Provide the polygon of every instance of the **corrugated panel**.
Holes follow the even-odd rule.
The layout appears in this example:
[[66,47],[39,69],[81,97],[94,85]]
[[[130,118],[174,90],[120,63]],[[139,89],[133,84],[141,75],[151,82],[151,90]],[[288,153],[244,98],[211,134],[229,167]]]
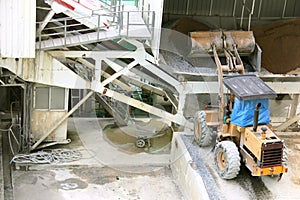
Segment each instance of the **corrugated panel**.
[[164,3],[164,13],[171,14],[185,14],[186,12],[187,4],[188,0],[165,0]]
[[262,1],[261,13],[261,17],[281,17],[282,15],[283,10],[285,2],[285,0],[275,0],[277,1],[271,0],[266,0]]
[[[203,16],[235,16],[240,17],[242,12],[243,0],[164,0],[164,14],[174,14],[176,15],[183,14]],[[255,2],[254,13],[253,17],[258,17],[259,14],[261,18],[262,17],[268,17],[281,18],[283,12],[284,6],[286,1],[285,17],[300,17],[300,0],[256,0]],[[249,9],[251,9],[253,0],[246,0],[245,6]],[[249,11],[245,8],[244,17],[249,16]],[[261,3],[261,10],[259,9]]]
[[0,49],[1,57],[22,58],[35,58],[35,30],[36,8],[36,0],[0,0],[0,39],[1,43]]
[[225,0],[227,1],[221,0],[214,0],[213,3],[211,15],[222,16],[232,16],[233,14],[234,4],[234,0]]
[[287,17],[300,16],[300,1],[298,0],[288,0],[287,3],[285,14],[284,16]]
[[189,5],[189,13],[195,15],[201,15],[206,16],[204,15],[209,15],[210,3],[210,1],[200,1],[190,0]]

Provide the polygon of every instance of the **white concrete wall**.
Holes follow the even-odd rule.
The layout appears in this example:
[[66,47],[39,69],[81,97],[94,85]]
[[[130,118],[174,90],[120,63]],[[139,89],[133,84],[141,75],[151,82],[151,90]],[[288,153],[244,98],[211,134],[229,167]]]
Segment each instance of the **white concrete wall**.
[[174,132],[173,135],[171,150],[171,169],[175,180],[179,186],[185,198],[186,199],[209,200],[209,197],[203,181],[201,177],[193,167],[192,165],[193,161],[185,145],[180,136],[181,132]]
[[35,58],[35,41],[36,33],[35,35],[36,28],[35,24],[36,20],[36,0],[0,0],[0,57],[17,58]]

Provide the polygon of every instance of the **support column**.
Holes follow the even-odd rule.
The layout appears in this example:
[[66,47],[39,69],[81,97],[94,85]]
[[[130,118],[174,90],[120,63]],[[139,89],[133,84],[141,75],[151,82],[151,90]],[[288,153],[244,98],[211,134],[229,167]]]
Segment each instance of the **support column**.
[[94,77],[95,75],[94,79],[95,81],[100,82],[101,82],[101,64],[102,60],[95,58],[94,57],[95,61],[95,72]]
[[30,128],[31,112],[32,98],[32,94],[33,84],[31,83],[25,83],[25,85],[23,95],[23,121],[22,119],[23,125],[23,131],[22,133],[23,137],[21,141],[21,152],[28,153],[30,150]]
[[294,117],[295,115],[296,117],[297,111],[297,107],[299,103],[299,94],[294,94],[293,97],[291,105],[291,107],[289,115],[289,119]]
[[96,91],[100,93],[103,93],[104,89],[104,88],[101,84],[101,67],[102,59],[97,58],[93,57],[93,58],[95,61],[95,71],[93,79],[91,85],[91,90]]
[[184,112],[185,103],[186,99],[186,93],[182,92],[183,93],[179,93],[178,109],[177,114],[178,114],[183,116]]

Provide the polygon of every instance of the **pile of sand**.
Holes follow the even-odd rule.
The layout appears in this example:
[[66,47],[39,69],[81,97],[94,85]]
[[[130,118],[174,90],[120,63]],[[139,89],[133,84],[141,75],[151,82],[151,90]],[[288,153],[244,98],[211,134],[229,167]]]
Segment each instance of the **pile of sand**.
[[162,37],[162,40],[166,40],[174,46],[174,49],[172,49],[172,52],[176,52],[178,54],[184,57],[186,56],[190,53],[191,49],[191,41],[189,37],[188,36],[189,32],[198,31],[206,31],[210,28],[206,25],[191,18],[185,17],[177,20],[169,24],[164,26],[166,28],[172,30],[168,35],[167,38]]
[[188,17],[183,17],[185,18],[181,18],[172,23],[171,25],[166,27],[167,28],[177,31],[186,35],[188,35],[189,32],[196,31],[207,31],[211,29],[206,25],[200,22]]
[[256,41],[263,51],[262,56],[262,67],[269,71],[273,73],[279,74],[294,73],[299,73],[299,70],[296,69],[300,67],[300,19],[292,19],[288,20],[278,21],[268,25],[261,26],[257,26],[252,28]]

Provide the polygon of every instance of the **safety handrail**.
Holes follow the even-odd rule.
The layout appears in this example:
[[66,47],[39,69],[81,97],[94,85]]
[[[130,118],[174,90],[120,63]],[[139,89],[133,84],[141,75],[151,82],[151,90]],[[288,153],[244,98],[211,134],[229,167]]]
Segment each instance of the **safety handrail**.
[[[109,31],[106,25],[100,23],[102,17],[113,17],[114,21],[109,25],[109,29],[113,29],[117,30],[120,36],[130,38],[129,30],[131,26],[147,26],[148,30],[152,37],[154,27],[155,11],[125,11],[120,8],[120,11],[114,12],[107,14],[101,14],[95,13],[91,16],[74,18],[68,17],[61,18],[57,19],[53,19],[48,22],[54,24],[52,27],[43,28],[47,31],[53,31],[50,33],[44,33],[41,31],[37,33],[37,42],[39,42],[39,49],[41,49],[41,43],[44,38],[50,38],[54,36],[61,36],[64,40],[64,44],[66,44],[67,37],[71,35],[77,35],[85,33],[92,31],[98,32],[98,38],[100,31]],[[85,27],[77,30],[69,30],[70,28],[85,24],[79,23],[74,23],[74,20],[78,21],[85,19],[90,19],[93,18],[97,18],[97,25],[95,25],[95,28],[89,28]],[[132,23],[130,17],[130,13],[140,13],[142,17],[143,14],[148,16],[147,21],[143,20],[144,23]],[[40,27],[43,22],[37,22],[37,26]],[[53,33],[54,29],[57,32]],[[126,14],[127,20],[125,17]]]

